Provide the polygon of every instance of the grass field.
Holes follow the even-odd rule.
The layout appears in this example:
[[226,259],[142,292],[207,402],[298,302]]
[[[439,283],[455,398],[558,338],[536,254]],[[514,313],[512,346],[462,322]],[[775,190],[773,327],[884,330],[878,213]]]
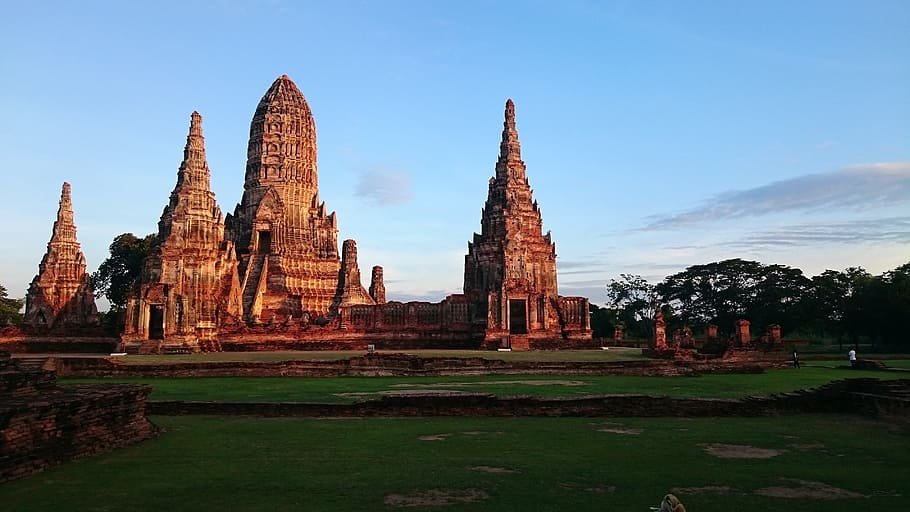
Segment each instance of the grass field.
[[[186,510],[275,511],[394,510],[497,511],[511,510],[648,511],[666,492],[675,491],[690,511],[807,511],[904,510],[910,485],[910,436],[893,425],[851,417],[808,416],[771,418],[653,419],[540,418],[268,419],[229,417],[153,417],[166,430],[159,438],[106,455],[72,463],[26,479],[0,485],[1,509],[13,511],[101,511]],[[765,458],[721,458],[717,455]]]
[[277,402],[284,401],[342,403],[377,397],[384,393],[406,390],[449,390],[492,393],[500,396],[525,395],[554,397],[622,393],[639,393],[670,396],[735,397],[783,392],[820,386],[831,381],[850,377],[897,378],[910,378],[910,374],[848,370],[812,364],[799,369],[771,370],[762,374],[732,374],[689,377],[579,376],[536,375],[455,376],[439,377],[345,377],[323,378],[290,377],[170,378],[60,379],[60,384],[102,382],[148,383],[153,386],[152,400],[186,400],[252,402]]

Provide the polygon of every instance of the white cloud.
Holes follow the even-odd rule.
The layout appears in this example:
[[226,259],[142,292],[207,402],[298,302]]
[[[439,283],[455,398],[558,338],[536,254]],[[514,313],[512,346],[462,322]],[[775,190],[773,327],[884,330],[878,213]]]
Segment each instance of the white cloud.
[[406,203],[412,199],[413,195],[409,176],[406,172],[392,171],[369,170],[361,173],[358,177],[354,192],[356,196],[364,199],[370,204],[376,206],[388,206]]

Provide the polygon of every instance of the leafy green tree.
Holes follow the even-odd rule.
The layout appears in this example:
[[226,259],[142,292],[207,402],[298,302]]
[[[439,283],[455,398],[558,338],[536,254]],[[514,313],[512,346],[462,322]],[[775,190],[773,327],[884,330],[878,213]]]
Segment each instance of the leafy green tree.
[[650,338],[653,331],[653,323],[658,297],[655,286],[639,275],[625,274],[620,274],[620,280],[612,279],[607,287],[608,306],[617,312],[617,321],[623,324],[627,330],[626,332],[641,338]]
[[827,270],[811,279],[811,285],[803,300],[803,313],[805,317],[805,332],[811,333],[823,338],[834,337],[839,341],[842,350],[845,332],[844,321],[845,311],[853,291],[851,273],[832,270]]
[[910,263],[899,266],[895,269],[878,276],[872,276],[864,272],[855,272],[852,276],[853,292],[848,301],[845,309],[844,320],[845,328],[856,344],[861,338],[871,343],[873,349],[906,349],[910,347],[906,334],[906,322],[910,315]]
[[592,334],[595,339],[604,338],[612,338],[615,326],[615,315],[614,311],[607,308],[597,306],[596,304],[590,304]]
[[746,306],[746,318],[750,319],[757,327],[763,327],[774,323],[779,324],[786,330],[801,326],[808,321],[805,312],[805,299],[812,287],[812,281],[804,275],[801,270],[782,265],[762,265],[758,272],[749,302]]
[[92,282],[97,296],[104,295],[110,302],[113,310],[119,311],[124,309],[129,294],[140,276],[144,259],[149,255],[156,241],[156,236],[152,233],[140,239],[131,233],[125,233],[116,237],[110,246],[110,256],[103,262],[92,276]]
[[803,275],[801,270],[781,265],[764,265],[758,262],[739,259],[731,259],[692,267],[668,277],[655,288],[661,300],[669,305],[672,313],[680,323],[695,325],[710,323],[716,324],[722,333],[729,334],[735,320],[739,318],[749,319],[757,329],[773,322],[781,324],[784,329],[791,328],[802,321],[803,296],[811,286],[811,281]]
[[905,349],[910,348],[910,342],[907,335],[907,321],[910,317],[910,261],[882,275],[882,280],[885,286],[885,296],[882,309],[884,314],[882,321],[882,328],[883,340],[890,346]]
[[0,326],[5,326],[13,324],[17,324],[22,321],[22,316],[20,312],[24,304],[24,299],[19,299],[9,298],[6,288],[2,285],[0,285]]

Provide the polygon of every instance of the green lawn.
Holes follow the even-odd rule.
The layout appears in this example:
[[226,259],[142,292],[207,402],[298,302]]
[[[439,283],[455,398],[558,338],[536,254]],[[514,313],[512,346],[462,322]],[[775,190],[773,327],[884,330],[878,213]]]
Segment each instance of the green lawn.
[[826,367],[820,365],[794,369],[772,370],[762,374],[729,374],[692,377],[577,376],[521,375],[421,377],[348,377],[326,378],[288,377],[172,378],[60,379],[60,384],[102,382],[148,383],[154,386],[151,400],[194,400],[248,402],[288,401],[342,403],[377,397],[382,393],[406,390],[450,390],[492,393],[498,395],[571,396],[620,393],[639,393],[674,396],[731,397],[785,392],[819,386],[831,381],[849,377],[908,378],[910,374],[902,373],[856,371]]
[[[799,417],[694,419],[503,418],[322,419],[214,417],[156,417],[152,419],[166,430],[159,438],[109,454],[72,463],[29,478],[0,485],[1,509],[13,511],[170,511],[399,510],[388,503],[406,504],[432,497],[460,497],[476,501],[434,509],[448,511],[564,510],[581,511],[648,511],[666,492],[675,491],[690,511],[807,511],[904,510],[910,488],[910,436],[891,425],[853,417],[808,415]],[[704,451],[711,443],[726,443],[778,451],[770,458],[719,458]],[[822,497],[852,496],[831,500],[806,497],[814,492]],[[773,497],[766,494],[784,494],[792,497]]]

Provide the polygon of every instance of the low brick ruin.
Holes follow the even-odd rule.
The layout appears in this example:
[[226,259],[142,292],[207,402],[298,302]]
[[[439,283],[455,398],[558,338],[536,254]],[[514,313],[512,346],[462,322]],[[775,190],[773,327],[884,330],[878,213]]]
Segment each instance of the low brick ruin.
[[0,353],[0,482],[27,476],[70,460],[106,452],[155,436],[158,430],[146,417],[146,402],[151,386],[122,384],[57,386],[54,372],[26,366],[10,360],[8,353]]
[[703,340],[697,340],[691,328],[685,324],[675,329],[668,342],[666,331],[666,323],[662,310],[658,306],[654,319],[654,335],[651,345],[643,350],[643,354],[660,359],[695,360],[705,357],[722,357],[724,361],[733,362],[767,359],[781,359],[785,351],[781,334],[781,325],[771,324],[766,327],[764,334],[755,339],[752,338],[750,321],[745,319],[735,319],[731,336],[725,339],[718,336],[718,326],[714,324],[706,324]]
[[699,361],[664,361],[646,360],[622,361],[510,361],[477,357],[424,357],[401,353],[374,353],[342,360],[304,360],[261,362],[245,361],[148,364],[127,364],[105,358],[75,358],[55,357],[48,359],[48,365],[54,367],[60,376],[96,378],[101,377],[252,377],[304,376],[311,377],[364,376],[432,376],[455,375],[615,375],[642,376],[676,376],[712,373],[760,373],[766,368],[778,367],[781,363],[773,360],[731,364],[718,359]]
[[559,417],[750,417],[807,414],[853,414],[873,417],[910,415],[910,380],[882,381],[875,379],[844,379],[813,389],[770,395],[728,399],[677,397],[638,394],[589,396],[576,398],[502,397],[491,394],[462,392],[393,395],[346,404],[289,402],[279,403],[241,403],[194,401],[163,401],[150,403],[150,410],[156,415],[236,415],[318,417],[412,417],[426,416]]

